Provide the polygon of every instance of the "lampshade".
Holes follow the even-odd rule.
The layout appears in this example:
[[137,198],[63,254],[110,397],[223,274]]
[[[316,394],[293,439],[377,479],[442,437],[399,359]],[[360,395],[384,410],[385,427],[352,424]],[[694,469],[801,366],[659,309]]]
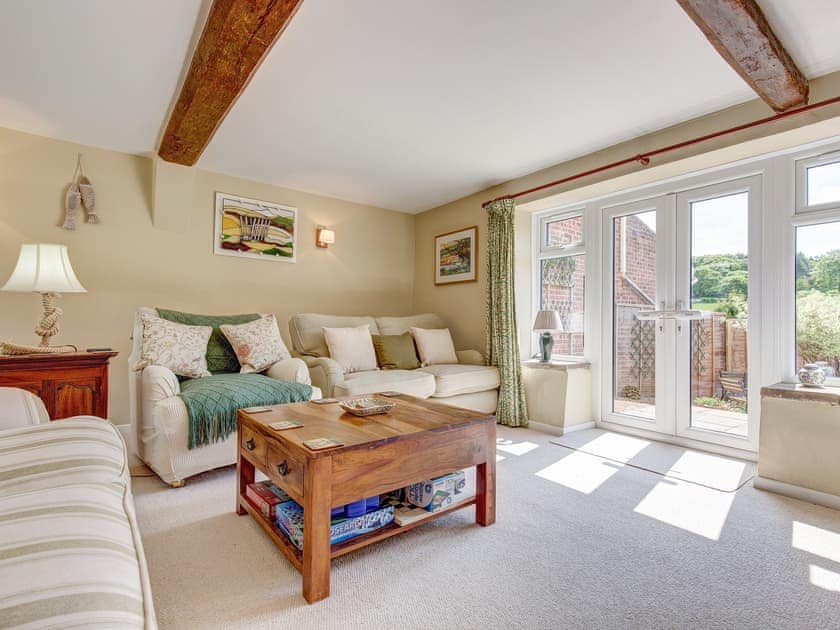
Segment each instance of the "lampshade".
[[0,290],[12,292],[64,293],[79,292],[86,292],[85,288],[81,285],[74,272],[70,262],[66,245],[56,244],[22,244],[17,264],[10,278]]
[[554,310],[541,310],[537,313],[533,327],[533,331],[562,331],[563,327],[558,313]]
[[331,244],[335,243],[335,232],[330,229],[324,228],[319,230],[318,236],[318,240],[322,242],[327,244]]

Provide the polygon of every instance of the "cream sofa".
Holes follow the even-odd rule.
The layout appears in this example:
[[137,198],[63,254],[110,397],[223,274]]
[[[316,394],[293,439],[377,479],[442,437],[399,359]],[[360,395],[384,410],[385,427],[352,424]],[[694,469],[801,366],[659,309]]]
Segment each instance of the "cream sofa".
[[152,630],[157,627],[142,543],[135,516],[126,449],[118,430],[109,421],[92,417],[77,417],[50,423],[43,403],[33,394],[18,389],[0,388],[0,449],[3,453],[0,480],[0,547],[8,553],[0,566],[0,625],[5,628],[131,628]]
[[495,413],[498,398],[499,374],[497,368],[486,366],[483,355],[475,350],[457,351],[459,363],[451,365],[434,365],[412,370],[382,370],[345,373],[340,365],[330,357],[323,333],[323,327],[353,327],[367,324],[372,334],[393,335],[401,334],[413,327],[433,329],[447,328],[442,319],[434,314],[422,314],[403,317],[343,316],[306,313],[292,316],[289,324],[294,353],[302,358],[309,368],[312,384],[320,388],[325,396],[361,395],[391,390],[423,398],[435,398],[444,403],[488,413]]
[[[140,307],[135,316],[132,352],[128,362],[129,380],[130,420],[138,456],[165,482],[174,487],[181,487],[188,477],[210,470],[236,463],[237,447],[236,435],[232,434],[225,440],[194,449],[188,449],[188,416],[186,407],[179,396],[180,384],[176,375],[169,369],[161,366],[150,366],[137,373],[133,368],[141,357],[142,323],[140,317],[141,313],[158,314],[154,308]],[[309,372],[304,362],[296,357],[276,362],[265,374],[279,380],[310,384]],[[321,398],[321,391],[313,387],[312,398]]]

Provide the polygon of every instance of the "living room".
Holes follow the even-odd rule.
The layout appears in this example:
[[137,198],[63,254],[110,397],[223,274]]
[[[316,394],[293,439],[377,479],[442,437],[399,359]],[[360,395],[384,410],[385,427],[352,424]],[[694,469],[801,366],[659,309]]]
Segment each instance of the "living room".
[[840,299],[840,46],[833,31],[840,9],[824,0],[703,0],[422,4],[313,0],[6,1],[0,7],[0,551],[0,627],[270,628],[275,627],[840,627]]

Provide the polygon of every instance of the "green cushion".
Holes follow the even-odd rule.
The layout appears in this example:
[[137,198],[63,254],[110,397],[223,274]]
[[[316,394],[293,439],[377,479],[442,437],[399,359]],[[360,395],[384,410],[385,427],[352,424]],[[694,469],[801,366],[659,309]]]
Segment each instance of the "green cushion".
[[413,338],[409,331],[400,335],[371,335],[379,367],[386,370],[391,369],[403,369],[408,370],[420,368],[420,362],[418,358]]
[[225,324],[243,324],[259,319],[260,314],[245,314],[217,316],[194,314],[157,308],[159,317],[177,323],[194,326],[211,326],[213,331],[208,342],[206,357],[208,369],[212,374],[239,372],[240,365],[230,344],[218,326]]

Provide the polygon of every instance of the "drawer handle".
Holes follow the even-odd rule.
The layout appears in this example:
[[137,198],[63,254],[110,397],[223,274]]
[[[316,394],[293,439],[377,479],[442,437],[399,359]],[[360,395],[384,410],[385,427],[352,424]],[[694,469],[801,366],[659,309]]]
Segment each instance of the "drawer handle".
[[249,438],[246,442],[246,447],[249,451],[253,451],[254,450],[256,445],[254,440],[253,438]]
[[287,460],[283,460],[281,463],[277,464],[277,469],[278,473],[282,476],[286,476],[288,474],[289,470]]

